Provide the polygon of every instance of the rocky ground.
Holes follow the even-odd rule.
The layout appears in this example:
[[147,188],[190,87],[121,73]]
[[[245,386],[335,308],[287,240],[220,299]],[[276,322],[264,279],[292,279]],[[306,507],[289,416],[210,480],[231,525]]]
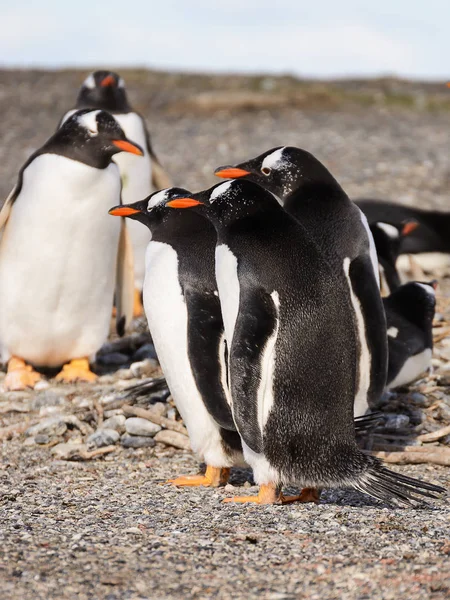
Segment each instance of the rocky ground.
[[[139,600],[162,598],[313,599],[410,599],[447,598],[450,592],[450,511],[444,498],[431,508],[399,509],[383,506],[353,491],[324,492],[320,504],[265,507],[223,505],[220,500],[244,486],[244,493],[256,493],[249,472],[237,470],[226,488],[179,490],[161,483],[173,475],[197,471],[198,465],[188,448],[188,439],[162,384],[143,397],[123,391],[144,378],[161,375],[145,324],[137,321],[134,333],[124,341],[112,338],[100,354],[97,367],[100,378],[94,385],[57,386],[50,377],[33,392],[0,394],[0,598]],[[278,144],[293,144],[308,148],[326,163],[352,196],[383,196],[422,206],[447,207],[450,172],[448,137],[450,118],[447,100],[440,87],[389,81],[318,84],[271,78],[203,78],[132,71],[124,76],[130,83],[130,97],[149,121],[157,153],[176,183],[195,190],[214,183],[212,172],[217,165],[241,160]],[[407,391],[384,397],[382,424],[365,445],[380,453],[416,446],[407,459],[427,453],[429,462],[391,467],[450,488],[449,450],[450,434],[432,433],[450,425],[450,286],[444,281],[439,289],[434,372]],[[52,132],[61,114],[71,106],[84,73],[0,72],[0,109],[3,124],[0,145],[0,194],[7,195],[22,162]]]

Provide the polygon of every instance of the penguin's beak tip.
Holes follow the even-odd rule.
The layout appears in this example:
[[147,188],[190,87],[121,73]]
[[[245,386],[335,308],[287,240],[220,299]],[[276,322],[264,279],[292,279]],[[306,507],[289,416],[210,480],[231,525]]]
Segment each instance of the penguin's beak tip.
[[125,217],[140,213],[140,211],[131,207],[127,206],[120,205],[115,207],[114,207],[108,211],[110,215],[116,216]]
[[134,154],[139,156],[143,156],[143,151],[140,146],[136,144],[126,140],[113,140],[112,143],[115,147],[119,148],[122,151]]
[[182,209],[189,208],[200,205],[204,205],[204,203],[193,198],[177,198],[166,203],[166,207],[167,206],[171,208]]
[[249,171],[240,168],[229,166],[220,167],[215,170],[214,175],[220,178],[227,179],[233,179],[243,177],[251,174]]
[[116,81],[114,77],[112,75],[108,75],[101,81],[100,86],[103,87],[112,87],[116,85]]

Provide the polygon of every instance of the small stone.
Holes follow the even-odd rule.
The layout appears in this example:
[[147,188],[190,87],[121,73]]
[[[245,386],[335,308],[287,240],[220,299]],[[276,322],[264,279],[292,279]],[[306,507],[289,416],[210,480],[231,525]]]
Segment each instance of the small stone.
[[410,420],[407,415],[397,414],[392,414],[386,413],[384,416],[385,420],[384,427],[385,429],[394,430],[403,429],[409,424]]
[[123,414],[118,414],[105,420],[99,429],[109,429],[114,430],[120,433],[125,433],[125,425],[126,419]]
[[147,343],[142,346],[134,353],[132,358],[133,362],[142,361],[146,359],[150,359],[157,360],[157,355],[153,344]]
[[163,430],[155,435],[154,440],[157,442],[183,449],[187,450],[191,449],[189,438],[182,434],[181,433],[169,430]]
[[48,435],[44,434],[37,434],[34,438],[35,443],[39,445],[42,445],[47,444],[50,442],[50,438]]
[[142,535],[143,532],[137,527],[130,527],[126,529],[122,532],[129,534]]
[[121,443],[123,447],[128,448],[134,448],[151,447],[155,446],[155,440],[151,437],[137,436],[126,434],[124,434],[121,439]]
[[78,442],[68,442],[66,443],[62,443],[55,446],[51,449],[51,453],[57,458],[63,460],[68,460],[71,458],[78,456],[82,453],[87,452],[87,448],[86,445]]
[[141,436],[150,436],[152,437],[156,434],[162,430],[160,426],[140,417],[131,417],[126,420],[125,424],[125,428],[128,433],[132,435]]
[[58,436],[62,435],[66,432],[67,428],[66,424],[59,414],[57,416],[45,418],[37,424],[31,427],[25,432],[27,436],[35,436],[39,434],[45,434],[51,436]]
[[175,408],[172,407],[167,410],[167,418],[171,420],[176,420],[177,414],[177,412]]
[[165,416],[167,409],[168,408],[166,404],[161,402],[155,402],[157,403],[151,405],[149,409],[152,413],[153,412],[159,416]]
[[97,447],[102,447],[112,445],[118,441],[120,437],[119,433],[113,429],[99,429],[96,431],[87,438],[87,444],[91,445],[95,445]]
[[410,421],[413,425],[418,425],[425,421],[426,421],[426,416],[423,411],[419,410],[411,410],[409,415]]
[[36,391],[40,391],[48,389],[50,387],[50,383],[48,381],[41,379],[35,384],[34,389]]
[[417,405],[420,406],[426,407],[430,405],[430,401],[425,395],[418,392],[413,392],[415,393],[409,394],[409,399]]
[[130,367],[130,370],[134,377],[138,378],[139,377],[149,377],[153,375],[158,368],[158,362],[152,359],[146,359],[141,361],[132,363]]
[[113,353],[98,355],[97,360],[98,364],[106,366],[113,366],[125,364],[129,361],[129,357],[125,354],[118,352],[111,352]]
[[32,405],[33,410],[39,409],[43,407],[54,406],[59,406],[64,404],[65,399],[59,392],[51,390],[47,390],[37,395],[34,399]]

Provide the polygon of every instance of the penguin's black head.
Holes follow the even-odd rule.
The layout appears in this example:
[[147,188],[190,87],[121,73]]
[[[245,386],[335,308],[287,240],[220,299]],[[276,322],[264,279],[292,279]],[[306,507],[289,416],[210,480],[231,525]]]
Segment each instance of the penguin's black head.
[[286,146],[273,148],[255,158],[237,165],[220,167],[215,170],[215,175],[222,178],[244,178],[257,183],[276,195],[283,206],[287,198],[292,194],[310,184],[321,184],[341,188],[329,171],[311,153],[299,148]]
[[77,99],[76,108],[95,108],[107,110],[111,112],[123,113],[130,112],[131,108],[128,102],[124,81],[119,75],[113,72],[100,70],[93,72],[86,78],[81,87]]
[[414,220],[409,220],[398,225],[382,222],[371,223],[370,227],[374,240],[378,256],[395,264],[399,254],[402,238],[413,232],[420,224]]
[[179,198],[165,203],[169,208],[184,209],[189,208],[203,215],[219,227],[225,227],[245,218],[275,210],[281,210],[276,200],[272,194],[258,185],[248,180],[231,180],[198,193],[192,194],[184,198]]
[[58,131],[52,136],[43,149],[67,156],[71,158],[98,168],[106,168],[110,163],[113,155],[123,151],[142,156],[143,152],[142,148],[128,139],[115,118],[106,111],[87,109],[83,109],[76,112],[66,120]]
[[117,206],[110,209],[109,214],[115,216],[128,217],[138,221],[145,225],[152,231],[171,216],[174,212],[166,204],[191,196],[191,192],[185,189],[173,187],[157,191],[147,197],[143,200],[130,204]]
[[410,282],[401,286],[387,298],[391,304],[395,301],[398,311],[419,327],[424,331],[431,334],[432,322],[435,314],[436,300],[435,292],[438,282],[434,280],[430,282]]

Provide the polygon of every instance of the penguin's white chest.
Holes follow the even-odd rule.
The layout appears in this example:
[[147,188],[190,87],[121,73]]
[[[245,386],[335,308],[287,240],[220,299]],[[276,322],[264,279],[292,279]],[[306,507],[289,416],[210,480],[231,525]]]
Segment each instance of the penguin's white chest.
[[421,352],[408,358],[397,375],[392,382],[387,385],[387,389],[393,389],[410,383],[414,381],[430,367],[432,355],[432,349],[426,349]]
[[237,258],[226,244],[221,244],[216,247],[215,254],[215,270],[217,283],[221,306],[222,316],[224,322],[225,334],[228,342],[228,346],[231,347],[234,330],[239,311],[240,293],[240,289],[238,275],[238,265]]
[[108,335],[114,288],[120,221],[109,216],[108,209],[120,200],[120,178],[116,165],[112,164],[105,169],[97,169],[58,155],[46,154],[36,158],[24,171],[22,190],[14,203],[0,240],[0,340],[3,360],[13,353],[37,365],[57,366],[73,358],[92,355],[97,351]]
[[[140,145],[144,151],[144,156],[139,156],[128,153],[122,153],[115,155],[114,160],[119,167],[122,180],[122,201],[126,204],[145,199],[153,190],[151,182],[152,172],[151,160],[148,152],[145,131],[141,117],[134,112],[125,114],[118,114],[114,116],[124,131],[128,139]],[[133,248],[135,267],[135,281],[137,289],[142,289],[145,270],[145,252],[151,237],[149,229],[137,221],[129,219],[127,225],[130,235]]]

